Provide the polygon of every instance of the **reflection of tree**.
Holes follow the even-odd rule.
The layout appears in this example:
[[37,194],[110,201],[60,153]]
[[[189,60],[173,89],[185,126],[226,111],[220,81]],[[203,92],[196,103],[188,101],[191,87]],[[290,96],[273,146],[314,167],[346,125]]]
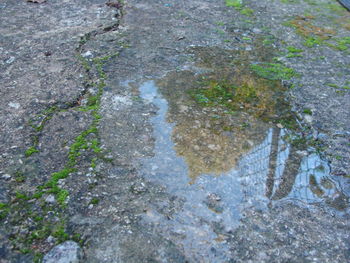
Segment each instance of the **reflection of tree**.
[[[202,107],[196,104],[187,91],[197,87],[199,81],[204,75],[197,76],[190,72],[177,72],[166,75],[168,76],[157,83],[160,91],[168,103],[167,121],[174,124],[172,136],[176,153],[184,158],[188,166],[190,176],[192,184],[200,174],[210,174],[219,175],[229,171],[237,165],[237,161],[245,154],[263,141],[271,125],[258,119],[250,114],[243,112],[238,112],[234,115],[225,113],[225,108],[215,107]],[[272,128],[271,140],[261,149],[268,149],[266,160],[265,152],[261,152],[261,159],[252,161],[248,166],[259,166],[260,160],[268,162],[268,168],[251,175],[242,173],[242,177],[252,176],[251,183],[255,184],[266,175],[266,186],[265,195],[271,200],[280,200],[293,195],[297,199],[312,202],[316,199],[313,195],[322,199],[331,206],[340,210],[348,207],[348,199],[342,192],[338,190],[335,184],[327,183],[311,176],[313,167],[306,171],[301,171],[303,155],[297,152],[301,149],[288,145],[288,155],[281,158],[281,154],[284,150],[281,144],[283,140],[283,134],[279,128]],[[301,182],[295,180],[301,177]]]
[[297,148],[291,146],[289,155],[286,161],[283,173],[279,183],[278,187],[271,198],[273,200],[278,200],[283,198],[289,195],[289,194],[292,190],[295,183],[295,180],[298,174],[298,173],[302,159],[302,155],[298,154],[297,152]]
[[254,146],[262,141],[266,135],[268,128],[267,124],[243,112],[235,115],[224,113],[224,109],[216,108],[203,108],[195,104],[193,100],[186,91],[194,88],[197,84],[198,77],[191,73],[187,72],[171,73],[164,79],[157,84],[162,94],[169,103],[169,109],[167,118],[169,122],[175,123],[172,136],[177,154],[183,157],[188,165],[190,178],[192,182],[201,174],[212,174],[219,175],[228,171],[235,167],[237,160]]
[[[278,200],[283,198],[289,195],[289,194],[292,190],[295,182],[295,178],[297,177],[300,166],[302,160],[302,156],[301,155],[297,153],[297,148],[291,146],[289,154],[284,167],[282,176],[279,179],[279,183],[272,196],[267,196],[272,200]],[[275,171],[271,171],[271,178],[276,172],[276,164],[274,165]],[[268,182],[269,181],[266,182],[267,186],[274,186],[274,183]],[[274,189],[271,189],[271,194],[273,190]],[[268,181],[270,178],[269,176]],[[278,148],[278,143],[277,146]],[[276,155],[277,156],[278,152]]]
[[201,174],[214,174],[218,175],[222,173],[227,172],[236,165],[236,161],[242,149],[237,149],[233,143],[230,137],[223,135],[221,132],[215,133],[209,128],[193,126],[193,123],[183,122],[176,125],[173,131],[173,139],[175,143],[175,149],[178,155],[184,157],[188,165],[189,173],[190,178],[193,180]]
[[[266,182],[266,195],[269,199],[274,200],[279,200],[289,195],[293,188],[297,176],[299,171],[302,159],[301,155],[297,153],[297,148],[291,146],[290,151],[286,160],[283,171],[282,176],[278,179],[279,183],[275,185],[277,167],[282,164],[276,163],[278,162],[279,148],[279,144],[281,137],[281,130],[278,128],[273,128],[272,131],[271,152],[270,153],[269,163],[268,174]],[[275,189],[274,189],[276,185],[278,187]]]
[[[288,125],[290,118],[290,107],[284,100],[283,94],[285,90],[279,81],[268,81],[252,74],[250,70],[250,59],[251,55],[246,52],[238,52],[204,48],[197,48],[193,50],[197,61],[197,65],[208,72],[199,75],[190,71],[174,72],[169,74],[163,79],[157,82],[160,92],[168,102],[169,107],[167,121],[174,124],[172,135],[175,149],[178,155],[183,157],[188,165],[189,173],[192,183],[201,174],[212,174],[219,175],[229,171],[236,166],[237,160],[250,151],[254,145],[260,144],[264,139],[268,130],[271,126],[267,122],[284,119]],[[257,181],[267,174],[265,195],[271,200],[280,200],[295,192],[296,179],[299,174],[303,156],[297,153],[298,149],[289,145],[289,155],[281,161],[279,157],[280,152],[281,130],[275,127],[272,131],[272,144],[265,146],[269,148],[268,170],[260,171],[251,178],[252,183]],[[311,178],[307,187],[310,192],[334,204],[334,200],[344,200],[339,191],[335,191],[336,196],[330,197],[315,180]],[[258,58],[262,54],[268,54],[269,51],[259,47],[259,53],[252,56],[263,62],[264,57]],[[257,163],[247,163],[248,166],[259,166],[259,159]],[[200,106],[194,102],[193,97],[199,99]],[[225,111],[236,111],[234,115],[225,113]],[[283,168],[282,174],[278,174],[281,170],[281,164]],[[241,176],[249,176],[249,174],[242,174]],[[297,194],[302,196],[301,192]]]
[[[176,72],[168,74],[165,78],[157,83],[161,93],[168,100],[169,108],[167,119],[175,124],[172,136],[177,154],[185,158],[189,168],[189,175],[193,180],[200,174],[219,174],[227,172],[235,166],[238,159],[255,145],[263,141],[269,127],[268,122],[263,122],[261,118],[270,121],[278,116],[276,109],[283,94],[283,87],[279,81],[270,81],[257,76],[250,71],[250,56],[257,58],[262,54],[268,54],[272,50],[265,50],[263,46],[259,46],[257,54],[241,51],[231,51],[214,48],[193,48],[192,50],[195,55],[199,67],[204,68],[209,71],[204,74],[197,75],[189,71]],[[207,93],[212,91],[211,98],[215,103],[214,107],[201,107],[189,96],[189,91],[193,92],[200,91]],[[224,110],[236,111],[236,115],[224,114]],[[215,92],[218,88],[222,92]]]
[[[207,73],[198,75],[188,71],[170,73],[162,80],[157,83],[163,96],[167,99],[169,104],[168,121],[175,123],[173,138],[176,152],[185,159],[189,167],[189,175],[193,180],[202,173],[219,175],[232,169],[240,157],[258,143],[262,142],[267,132],[269,125],[256,117],[261,117],[268,121],[276,117],[277,96],[282,97],[283,87],[279,81],[270,81],[259,77],[250,71],[251,58],[262,60],[271,57],[272,50],[256,42],[256,52],[232,51],[215,48],[200,47],[192,48],[191,52],[195,55],[196,65],[203,69],[207,70]],[[212,93],[214,101],[219,102],[215,107],[199,107],[187,92],[201,89],[204,93],[208,89],[220,86],[223,90],[223,94],[216,92]],[[224,110],[238,111],[236,116],[224,114]],[[213,119],[212,115],[216,115],[217,119]],[[224,94],[229,96],[220,96]]]
[[275,128],[272,132],[272,136],[271,149],[269,163],[269,168],[266,183],[266,197],[271,198],[273,192],[274,180],[277,165],[278,149],[278,144],[280,136],[280,130],[279,128]]
[[[269,164],[268,173],[266,181],[266,190],[265,195],[271,200],[280,200],[289,196],[293,192],[292,197],[311,203],[317,200],[322,199],[329,205],[339,210],[343,210],[347,208],[349,204],[349,198],[337,187],[336,183],[329,179],[325,173],[320,172],[320,167],[314,166],[310,166],[306,158],[305,166],[301,165],[304,157],[308,158],[298,153],[299,149],[291,145],[289,149],[289,153],[287,158],[282,160],[278,158],[281,153],[279,142],[281,142],[281,129],[274,128],[272,132],[271,149],[269,159]],[[277,168],[282,165],[284,166],[281,176],[277,174]],[[299,177],[299,181],[295,181],[297,177]]]

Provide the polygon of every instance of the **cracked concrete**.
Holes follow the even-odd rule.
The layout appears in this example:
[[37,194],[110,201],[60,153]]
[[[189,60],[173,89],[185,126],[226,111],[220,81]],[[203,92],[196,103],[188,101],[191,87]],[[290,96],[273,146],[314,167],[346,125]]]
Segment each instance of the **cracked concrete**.
[[[84,252],[83,262],[345,262],[349,261],[349,111],[349,91],[345,88],[349,80],[349,49],[342,50],[332,47],[334,39],[348,36],[350,16],[336,1],[322,0],[315,9],[313,1],[245,1],[241,10],[226,6],[224,1],[164,1],[132,0],[108,5],[101,0],[71,1],[50,1],[40,4],[10,0],[0,4],[2,20],[0,29],[1,125],[0,199],[1,205],[0,262],[38,262],[51,248],[67,239],[79,242]],[[284,87],[294,87],[284,94],[299,118],[302,129],[297,135],[317,143],[319,154],[311,147],[294,148],[283,136],[290,133],[281,123],[263,122],[245,112],[227,115],[227,109],[220,107],[199,107],[186,91],[199,86],[203,78],[226,78],[239,73],[239,65],[247,63],[233,54],[247,54],[251,63],[263,62],[282,63],[298,72],[299,76],[283,82]],[[57,205],[57,197],[46,192],[42,197],[27,200],[16,192],[29,195],[66,166],[72,143],[98,119],[98,132],[86,135],[90,143],[95,142],[96,152],[85,147],[79,148],[76,169],[58,182],[58,186],[70,192],[63,207]],[[310,47],[304,46],[305,37],[286,24],[295,16],[313,16],[303,20],[336,31],[326,42]],[[86,108],[98,91],[99,84],[103,89],[101,101],[96,108]],[[302,49],[302,56],[288,57],[288,45]],[[270,172],[273,146],[277,146],[275,173]],[[41,130],[35,129],[29,124],[48,116]],[[25,151],[34,144],[39,152],[25,158]],[[62,225],[64,231],[58,231],[54,225]],[[255,158],[262,158],[258,166]],[[280,137],[273,139],[277,130]],[[58,107],[51,113],[52,106]]]

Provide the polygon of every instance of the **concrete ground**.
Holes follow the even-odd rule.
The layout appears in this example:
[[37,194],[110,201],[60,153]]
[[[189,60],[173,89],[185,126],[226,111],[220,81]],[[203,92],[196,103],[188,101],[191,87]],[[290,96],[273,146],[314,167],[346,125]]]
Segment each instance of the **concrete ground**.
[[83,249],[76,261],[87,262],[350,262],[349,226],[350,162],[350,13],[335,0],[247,0],[242,2],[238,0],[129,0],[108,2],[99,0],[43,1],[6,0],[0,3],[0,106],[0,155],[0,262],[51,262],[49,250],[71,239]]

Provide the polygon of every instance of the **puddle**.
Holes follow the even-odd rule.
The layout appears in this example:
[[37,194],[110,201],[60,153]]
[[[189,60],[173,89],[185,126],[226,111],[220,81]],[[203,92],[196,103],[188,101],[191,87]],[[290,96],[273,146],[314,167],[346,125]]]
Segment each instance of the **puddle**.
[[[221,97],[216,105],[196,101],[193,91],[218,79],[218,73],[222,79],[228,79],[233,73],[229,70],[211,71],[198,73],[187,71],[170,73],[162,80],[144,82],[139,89],[141,98],[147,103],[153,103],[158,109],[157,114],[151,119],[155,141],[154,156],[142,160],[141,174],[151,181],[164,185],[168,192],[183,198],[185,202],[182,210],[174,214],[171,220],[162,219],[156,211],[149,211],[145,217],[146,221],[156,222],[163,231],[181,237],[185,251],[193,256],[203,255],[198,261],[225,260],[229,257],[224,238],[218,228],[228,231],[237,228],[246,211],[253,208],[265,210],[271,206],[285,202],[293,202],[302,205],[320,205],[341,213],[348,212],[348,198],[342,191],[341,181],[337,181],[329,176],[329,167],[318,155],[291,145],[289,140],[291,132],[287,129],[275,124],[275,120],[284,119],[289,110],[288,105],[282,99],[282,88],[278,82],[262,84],[273,89],[265,98],[262,94],[255,102],[248,101],[237,109],[221,103]],[[239,86],[243,83],[245,76],[241,71]],[[254,85],[258,83],[256,79],[251,81]],[[218,253],[210,252],[214,248]],[[238,78],[232,78],[236,83]]]
[[[329,177],[329,165],[315,153],[311,154],[293,147],[285,139],[288,131],[258,120],[250,120],[243,112],[243,116],[220,116],[216,110],[199,112],[188,106],[178,105],[179,119],[174,119],[167,100],[161,95],[154,81],[149,81],[142,84],[140,88],[140,95],[144,100],[157,106],[159,110],[152,120],[156,141],[153,158],[144,160],[143,171],[149,179],[165,184],[169,191],[193,200],[191,196],[193,190],[198,198],[198,188],[204,193],[216,193],[223,199],[229,198],[233,211],[242,205],[255,203],[264,206],[278,200],[293,200],[302,202],[306,204],[319,203],[326,203],[340,211],[347,208],[347,199],[342,192],[340,183]],[[229,122],[233,125],[238,125],[238,131],[227,131],[223,125]],[[240,123],[242,117],[247,117],[243,123],[249,122],[249,127]],[[221,131],[218,127],[224,127]]]

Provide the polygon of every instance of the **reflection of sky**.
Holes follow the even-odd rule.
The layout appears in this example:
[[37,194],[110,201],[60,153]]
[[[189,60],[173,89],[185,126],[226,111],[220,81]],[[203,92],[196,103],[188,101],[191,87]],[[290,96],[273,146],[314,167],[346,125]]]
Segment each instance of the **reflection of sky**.
[[[185,250],[194,255],[203,255],[204,251],[213,246],[219,251],[223,258],[226,253],[224,246],[219,243],[214,242],[216,235],[208,224],[204,224],[200,222],[203,217],[207,222],[216,221],[222,221],[227,225],[233,228],[238,224],[240,215],[237,206],[242,200],[242,194],[240,190],[240,183],[236,171],[231,171],[224,176],[216,177],[205,175],[198,178],[194,184],[189,184],[190,180],[188,176],[188,168],[183,158],[178,156],[174,149],[174,145],[171,139],[173,124],[168,123],[166,120],[168,105],[167,101],[158,93],[153,81],[148,81],[140,87],[141,96],[144,100],[154,103],[159,109],[157,115],[152,120],[156,142],[154,151],[156,155],[150,159],[145,159],[143,163],[143,172],[146,177],[153,181],[166,185],[168,192],[187,198],[182,211],[174,216],[173,220],[165,222],[163,227],[172,232],[180,234],[183,233],[187,235],[183,241]],[[225,208],[222,214],[218,214],[208,209],[207,205],[204,203],[209,193],[215,193],[222,198],[221,202]],[[208,253],[206,256],[210,257],[212,253]],[[195,253],[200,249],[202,253]],[[216,256],[214,260],[219,260]]]
[[[144,101],[155,104],[159,109],[156,116],[152,120],[156,141],[154,151],[155,155],[150,159],[144,159],[142,173],[149,179],[165,186],[168,192],[185,198],[185,203],[182,211],[176,214],[173,219],[162,223],[162,220],[158,221],[168,232],[185,233],[184,246],[187,252],[195,255],[197,250],[206,250],[213,246],[223,255],[221,261],[225,259],[226,250],[222,244],[213,240],[217,237],[209,225],[211,223],[202,223],[203,218],[206,222],[220,222],[226,227],[233,229],[238,226],[242,211],[251,207],[265,209],[269,201],[265,196],[265,186],[268,173],[272,139],[272,129],[270,129],[262,143],[254,147],[249,153],[245,154],[233,169],[221,176],[203,175],[199,176],[194,183],[190,184],[191,180],[188,176],[188,167],[184,159],[176,154],[172,137],[173,128],[175,124],[166,122],[168,103],[159,93],[153,81],[147,81],[140,88],[140,94]],[[303,158],[294,186],[289,194],[285,199],[291,200],[296,199],[308,203],[322,201],[309,189],[310,174],[312,173],[318,182],[330,172],[326,163],[321,160],[318,155],[312,154]],[[274,178],[274,190],[277,189],[290,153],[290,146],[283,139],[285,131],[281,130],[278,147],[277,162]],[[210,193],[214,193],[222,199],[218,202],[223,210],[219,213],[210,210],[205,202]],[[333,194],[335,189],[328,189],[325,194]],[[325,169],[319,169],[322,165]]]
[[[235,220],[239,219],[238,215],[237,204],[241,203],[244,195],[241,191],[241,180],[238,175],[238,171],[232,170],[222,176],[203,175],[198,178],[194,184],[190,184],[191,179],[188,176],[188,167],[184,159],[176,154],[171,137],[174,124],[168,123],[166,120],[168,105],[167,101],[158,93],[153,81],[148,81],[142,85],[140,89],[141,93],[141,97],[147,101],[152,102],[159,108],[158,113],[152,120],[156,142],[154,151],[156,155],[150,159],[144,160],[143,169],[147,177],[152,180],[160,182],[167,187],[168,191],[187,198],[194,204],[199,205],[204,201],[209,193],[215,193],[221,197],[226,209],[224,213],[229,218],[236,214]],[[207,216],[208,211],[201,211],[201,209],[197,211],[197,216],[203,213]]]
[[310,176],[313,175],[319,187],[325,192],[323,196],[331,197],[335,195],[339,186],[334,180],[331,181],[335,187],[328,189],[321,187],[321,183],[323,179],[329,178],[326,176],[330,171],[329,167],[326,162],[321,160],[318,155],[312,154],[305,157],[301,163],[300,170],[296,178],[295,184],[291,192],[288,197],[292,199],[296,199],[302,201],[306,203],[320,203],[323,199],[315,194],[310,190]]

